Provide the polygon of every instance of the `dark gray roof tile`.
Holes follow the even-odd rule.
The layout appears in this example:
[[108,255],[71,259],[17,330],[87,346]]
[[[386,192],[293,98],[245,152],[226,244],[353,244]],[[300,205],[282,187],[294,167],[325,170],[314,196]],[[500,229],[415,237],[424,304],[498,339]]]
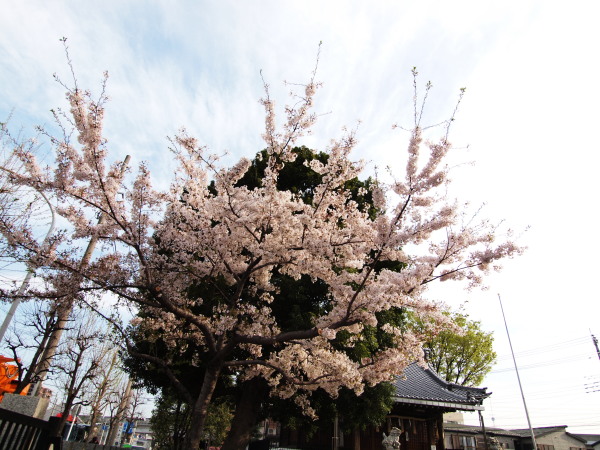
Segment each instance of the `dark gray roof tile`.
[[[470,425],[450,423],[444,423],[443,426],[445,431],[469,434],[481,434],[482,430],[480,426],[474,425]],[[516,433],[513,431],[500,428],[486,426],[486,433],[492,436],[516,437],[520,437],[520,434]]]
[[[535,436],[538,437],[546,435],[550,433],[557,432],[565,432],[568,425],[558,425],[560,426],[538,427],[534,427],[533,430]],[[512,431],[524,437],[530,437],[531,433],[529,427],[524,429],[513,429]]]
[[417,363],[413,363],[407,367],[402,376],[397,377],[394,383],[396,390],[395,396],[399,398],[457,404],[475,405],[480,404],[482,399],[491,394],[486,393],[486,388],[476,388],[466,387],[447,382],[443,380],[430,368],[424,368]]

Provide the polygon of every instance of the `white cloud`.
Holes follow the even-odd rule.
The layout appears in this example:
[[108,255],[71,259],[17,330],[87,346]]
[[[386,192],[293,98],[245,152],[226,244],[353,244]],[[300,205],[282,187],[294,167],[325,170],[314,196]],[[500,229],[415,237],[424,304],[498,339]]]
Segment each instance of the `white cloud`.
[[[532,224],[524,239],[531,249],[519,260],[508,263],[505,272],[490,279],[491,292],[466,294],[445,288],[438,294],[457,303],[470,297],[469,309],[501,334],[502,328],[489,304],[497,290],[519,306],[514,314],[515,340],[535,346],[557,334],[568,336],[594,326],[600,310],[594,299],[597,245],[593,228],[597,189],[597,106],[600,102],[599,69],[596,46],[600,39],[596,22],[598,7],[589,2],[513,1],[498,2],[464,1],[384,2],[332,1],[190,2],[124,2],[112,1],[91,3],[53,2],[11,2],[0,17],[0,121],[14,108],[13,127],[50,122],[48,110],[62,103],[63,91],[50,77],[56,71],[67,82],[70,76],[58,38],[67,35],[73,62],[82,86],[96,88],[104,69],[110,72],[106,131],[115,160],[132,153],[135,162],[148,159],[158,184],[166,185],[173,167],[165,138],[183,125],[215,151],[230,150],[232,159],[259,151],[263,120],[257,99],[262,95],[261,69],[280,107],[289,100],[282,80],[302,83],[311,74],[319,41],[324,41],[317,79],[324,82],[315,110],[325,114],[306,143],[321,150],[345,126],[362,119],[356,155],[379,165],[400,165],[404,135],[389,129],[395,121],[410,127],[412,93],[410,67],[418,66],[423,82],[430,79],[434,84],[425,118],[427,124],[448,118],[460,87],[468,87],[451,139],[459,146],[454,162],[477,160],[476,168],[456,168],[457,192],[477,204],[487,200],[489,215],[519,229]],[[564,414],[555,420],[566,424],[580,416]],[[579,396],[582,405],[590,399]]]

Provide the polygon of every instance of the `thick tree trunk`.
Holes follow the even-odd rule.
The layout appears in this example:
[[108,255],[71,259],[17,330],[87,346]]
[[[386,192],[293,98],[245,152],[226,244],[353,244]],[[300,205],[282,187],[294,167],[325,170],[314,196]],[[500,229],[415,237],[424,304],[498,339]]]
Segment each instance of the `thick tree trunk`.
[[99,413],[98,409],[95,404],[91,411],[90,424],[90,430],[88,435],[85,440],[85,442],[91,442],[95,437],[99,439],[98,432],[99,431],[100,431],[97,427],[96,423],[98,419],[99,415]]
[[[73,405],[74,399],[75,401],[75,396],[71,395],[67,395],[67,397],[61,414],[61,418],[59,423],[58,428],[60,430],[61,436],[62,434],[65,426],[71,409]],[[73,420],[75,420],[75,416],[73,416]]]
[[129,405],[130,397],[131,395],[132,381],[133,380],[129,379],[124,393],[116,413],[115,418],[116,423],[114,427],[111,425],[106,442],[107,444],[114,445],[115,441],[117,437],[118,428],[124,416]]
[[221,369],[221,365],[219,362],[208,367],[205,373],[204,379],[200,393],[193,407],[190,422],[190,429],[186,439],[185,448],[191,450],[196,450],[200,448],[204,426],[209,405],[217,383]]
[[353,430],[353,450],[361,450],[360,429],[357,427],[356,426]]
[[261,378],[253,378],[242,385],[242,394],[237,404],[235,413],[230,430],[224,443],[220,450],[234,450],[245,449],[251,437],[254,428],[258,420],[261,404],[268,392],[268,386],[265,380]]
[[98,438],[100,437],[98,432],[101,431],[97,427],[96,423],[100,415],[100,406],[102,401],[106,395],[107,390],[109,386],[110,376],[113,369],[116,364],[118,352],[114,352],[113,357],[107,371],[104,374],[103,378],[91,409],[92,412],[90,420],[90,431],[86,439],[86,442],[91,442],[94,437]]

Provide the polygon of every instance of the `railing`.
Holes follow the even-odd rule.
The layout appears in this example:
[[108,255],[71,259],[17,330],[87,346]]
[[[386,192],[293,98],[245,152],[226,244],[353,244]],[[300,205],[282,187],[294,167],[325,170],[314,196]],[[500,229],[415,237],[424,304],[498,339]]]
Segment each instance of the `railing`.
[[46,421],[11,411],[0,409],[0,450],[48,450],[53,443],[54,449],[57,450],[61,449],[60,441],[60,437],[54,435],[58,421],[52,420]]
[[88,443],[73,441],[63,441],[62,444],[61,450],[121,450],[121,447],[116,447],[107,445],[99,444]]
[[0,408],[0,450],[47,450],[51,449],[56,450],[116,450],[119,448],[114,446],[70,441],[63,441],[58,432],[60,418],[53,417],[46,421]]
[[294,445],[296,446],[280,445],[280,444],[278,439],[269,438],[261,440],[250,442],[249,446],[249,450],[331,450],[331,446],[314,444]]

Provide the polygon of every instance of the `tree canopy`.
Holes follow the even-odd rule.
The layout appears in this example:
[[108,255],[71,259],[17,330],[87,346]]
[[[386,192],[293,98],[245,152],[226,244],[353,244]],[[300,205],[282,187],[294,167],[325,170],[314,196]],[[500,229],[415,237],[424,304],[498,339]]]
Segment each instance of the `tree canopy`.
[[[145,329],[143,320],[139,326],[132,328],[133,347],[127,360],[130,369],[137,379],[144,379],[150,388],[160,389],[164,393],[172,392],[176,387],[165,375],[165,370],[177,373],[177,379],[182,382],[178,390],[185,389],[189,395],[179,395],[179,399],[197,398],[198,378],[202,376],[202,371],[198,366],[204,360],[203,349],[191,342],[186,342],[186,352],[173,352],[160,336]],[[281,423],[296,425],[301,422],[305,430],[319,425],[303,418],[302,410],[293,404],[293,399],[278,401],[270,397],[263,385],[253,384],[251,388],[245,383],[236,383],[233,373],[228,384],[220,386],[215,392],[215,396],[222,398],[236,398],[236,415],[229,437],[223,448],[238,448],[243,442],[231,443],[235,435],[241,435],[240,439],[248,439],[258,420],[266,417],[277,418]],[[283,331],[290,331],[311,327],[315,317],[320,316],[330,308],[329,286],[321,280],[311,280],[306,274],[296,280],[289,276],[273,271],[272,282],[278,289],[278,295],[271,305],[271,313]],[[350,390],[342,389],[338,398],[334,401],[328,395],[312,396],[309,403],[319,416],[325,416],[327,421],[336,414],[336,409],[343,411],[344,425],[350,429],[381,422],[391,407],[391,387],[381,384],[367,388],[359,398]],[[286,190],[301,196],[305,203],[312,204],[314,190],[321,182],[322,176],[309,167],[311,161],[317,160],[326,164],[328,157],[327,153],[313,151],[305,147],[296,147],[292,150],[297,157],[285,165],[277,184],[278,190]],[[399,310],[393,314],[379,315],[377,327],[365,325],[361,340],[350,346],[346,345],[347,336],[342,332],[332,343],[339,350],[345,351],[352,359],[357,361],[387,347],[394,346],[394,339],[382,330],[384,324],[402,326],[404,314]],[[356,178],[346,182],[344,188],[350,191],[350,198],[374,220],[377,214],[372,198],[373,179],[362,181]],[[261,151],[253,160],[251,166],[236,185],[255,189],[261,186],[268,160],[266,151]],[[205,303],[215,294],[209,285],[200,284],[189,287],[188,296],[202,297]],[[142,356],[136,357],[138,353],[160,355],[161,365],[156,365]],[[261,393],[250,398],[243,392],[249,389]],[[386,268],[400,270],[403,266],[400,262]],[[142,309],[139,317],[148,318],[149,312]],[[377,270],[385,268],[381,264]]]
[[[253,165],[246,157],[228,169],[193,137],[182,131],[173,140],[173,154],[179,164],[169,190],[160,193],[152,187],[149,169],[142,162],[131,184],[124,175],[120,163],[107,164],[109,145],[102,132],[105,94],[96,101],[89,92],[74,88],[66,92],[76,139],[53,138],[57,156],[53,168],[41,168],[32,154],[22,147],[15,150],[25,165],[28,173],[10,175],[14,184],[32,186],[58,201],[57,211],[68,226],[41,246],[26,224],[0,224],[1,231],[40,274],[47,284],[31,293],[41,298],[72,299],[89,302],[107,292],[150,313],[134,322],[156,332],[168,346],[184,354],[190,343],[203,350],[197,396],[191,408],[191,427],[187,445],[195,449],[201,439],[209,406],[219,382],[233,373],[238,381],[263,379],[271,395],[294,400],[308,414],[313,413],[309,398],[318,390],[336,398],[342,388],[360,394],[367,387],[387,381],[422,354],[423,333],[380,321],[390,312],[404,309],[424,320],[430,333],[448,326],[448,318],[424,295],[428,284],[437,280],[465,280],[471,287],[481,283],[483,273],[503,259],[519,253],[520,249],[510,241],[495,242],[495,228],[485,221],[465,220],[461,204],[446,198],[447,169],[443,161],[451,147],[445,135],[437,142],[424,143],[418,119],[410,135],[406,169],[390,184],[376,183],[369,189],[375,210],[364,210],[354,198],[349,182],[359,176],[364,164],[349,159],[356,142],[354,132],[348,131],[326,148],[326,162],[316,158],[306,163],[320,180],[309,193],[281,187],[285,168],[299,156],[292,149],[317,119],[311,108],[318,85],[313,76],[286,110],[284,126],[278,127],[268,88],[262,102],[265,109],[265,174],[254,189],[239,183]],[[327,286],[327,305],[292,330],[275,315],[283,277],[290,280],[307,279]],[[88,265],[79,264],[86,240],[95,236],[103,245]],[[389,345],[373,347],[367,327],[385,335]],[[421,148],[429,149],[421,164]],[[191,286],[197,288],[198,295],[189,295]],[[401,264],[401,270],[387,268]]]
[[427,341],[426,345],[429,350],[428,361],[437,373],[448,382],[469,386],[478,386],[482,383],[484,378],[491,370],[496,360],[496,353],[493,349],[493,337],[492,332],[486,332],[481,329],[481,325],[479,321],[468,320],[468,316],[461,314],[453,314],[452,319],[460,331],[444,330]]

